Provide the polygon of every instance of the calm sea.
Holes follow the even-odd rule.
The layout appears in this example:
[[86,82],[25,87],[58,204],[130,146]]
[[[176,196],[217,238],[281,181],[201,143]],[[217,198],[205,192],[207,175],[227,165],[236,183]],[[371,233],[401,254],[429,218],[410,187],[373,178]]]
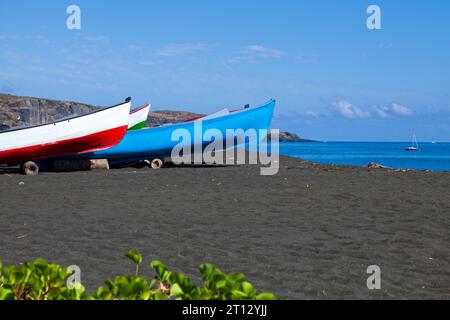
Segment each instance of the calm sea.
[[412,142],[325,142],[317,143],[280,143],[280,154],[304,159],[319,163],[328,164],[365,166],[371,162],[375,162],[390,167],[400,169],[412,169],[442,171],[450,171],[450,143],[420,143],[420,150],[415,152],[405,151],[405,147],[409,147]]

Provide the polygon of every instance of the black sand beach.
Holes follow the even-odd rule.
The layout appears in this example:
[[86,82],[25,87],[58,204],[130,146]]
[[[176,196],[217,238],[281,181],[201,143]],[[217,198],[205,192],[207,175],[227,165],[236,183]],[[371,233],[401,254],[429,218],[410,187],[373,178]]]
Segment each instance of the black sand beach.
[[[283,299],[335,299],[450,298],[450,173],[400,172],[361,168],[321,166],[290,158],[282,158],[280,173],[275,176],[259,176],[259,166],[211,167],[178,167],[156,171],[148,169],[125,169],[105,171],[64,173],[44,173],[34,178],[15,174],[0,174],[0,258],[4,264],[20,263],[40,257],[65,265],[80,265],[82,272],[82,281],[90,291],[103,284],[103,280],[118,274],[133,272],[133,267],[123,255],[131,248],[140,251],[147,261],[143,272],[149,272],[148,262],[157,258],[176,270],[197,278],[197,266],[203,262],[210,262],[226,272],[243,272],[258,290],[273,292]],[[380,265],[382,272],[382,290],[369,291],[366,286],[367,266]]]

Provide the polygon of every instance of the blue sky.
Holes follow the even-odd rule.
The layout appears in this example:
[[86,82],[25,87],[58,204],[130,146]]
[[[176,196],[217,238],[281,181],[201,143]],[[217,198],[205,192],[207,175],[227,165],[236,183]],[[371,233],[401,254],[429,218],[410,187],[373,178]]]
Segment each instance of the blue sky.
[[[414,130],[420,140],[450,141],[450,18],[450,2],[446,0],[422,1],[384,0],[308,1],[294,0],[264,1],[244,0],[140,1],[136,0],[40,1],[1,0],[0,5],[0,92],[86,102],[101,105],[112,105],[131,95],[136,105],[150,101],[156,109],[176,109],[207,113],[226,107],[242,106],[246,103],[259,104],[273,97],[277,97],[278,105],[272,126],[296,132],[305,137],[327,140],[391,141],[410,140]],[[366,8],[371,4],[379,5],[382,11],[382,30],[368,30]],[[67,30],[66,25],[66,7],[76,3],[81,9],[81,30]]]

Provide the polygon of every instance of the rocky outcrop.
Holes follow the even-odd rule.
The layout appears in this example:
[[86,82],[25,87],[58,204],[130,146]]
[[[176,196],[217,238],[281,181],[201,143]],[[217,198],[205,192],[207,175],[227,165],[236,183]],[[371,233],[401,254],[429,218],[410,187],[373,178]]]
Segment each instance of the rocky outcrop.
[[52,122],[75,114],[80,115],[92,112],[100,107],[81,103],[43,99],[41,98],[22,97],[4,94],[0,94],[0,129],[4,130],[16,126],[26,126]]
[[[279,141],[282,142],[318,142],[314,140],[312,140],[304,139],[298,136],[297,134],[289,132],[284,131],[280,131],[279,134]],[[269,139],[270,141],[271,137],[274,133],[275,132],[270,132],[269,135]]]
[[371,169],[392,169],[390,168],[377,163],[373,162],[370,163],[366,166]]

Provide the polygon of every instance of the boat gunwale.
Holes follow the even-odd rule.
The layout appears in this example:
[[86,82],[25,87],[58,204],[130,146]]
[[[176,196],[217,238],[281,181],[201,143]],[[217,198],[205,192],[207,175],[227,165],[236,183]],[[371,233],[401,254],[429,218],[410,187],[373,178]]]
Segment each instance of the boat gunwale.
[[250,108],[246,109],[242,109],[236,112],[234,112],[215,118],[203,120],[199,119],[195,121],[185,121],[183,122],[164,125],[159,126],[155,127],[147,127],[139,130],[129,131],[129,133],[135,134],[145,132],[151,130],[171,128],[177,126],[182,127],[188,125],[192,125],[196,123],[194,122],[200,121],[204,122],[208,124],[213,123],[218,121],[222,121],[224,117],[230,118],[238,116],[242,113],[245,113],[255,111],[262,108],[267,107],[272,103],[276,103],[276,99],[272,99],[266,103],[265,104]]
[[140,107],[130,111],[129,114],[131,115],[145,109],[146,108],[150,106],[151,108],[151,105],[150,104],[146,104]]
[[9,129],[4,131],[0,131],[0,135],[7,133],[15,132],[19,131],[32,129],[47,126],[55,125],[61,123],[67,122],[67,123],[73,120],[88,116],[101,112],[105,111],[122,106],[125,104],[129,103],[131,103],[126,101],[109,107],[99,109],[89,113],[72,118],[68,119],[64,119],[53,122],[31,126],[23,127],[14,129],[14,128]]

